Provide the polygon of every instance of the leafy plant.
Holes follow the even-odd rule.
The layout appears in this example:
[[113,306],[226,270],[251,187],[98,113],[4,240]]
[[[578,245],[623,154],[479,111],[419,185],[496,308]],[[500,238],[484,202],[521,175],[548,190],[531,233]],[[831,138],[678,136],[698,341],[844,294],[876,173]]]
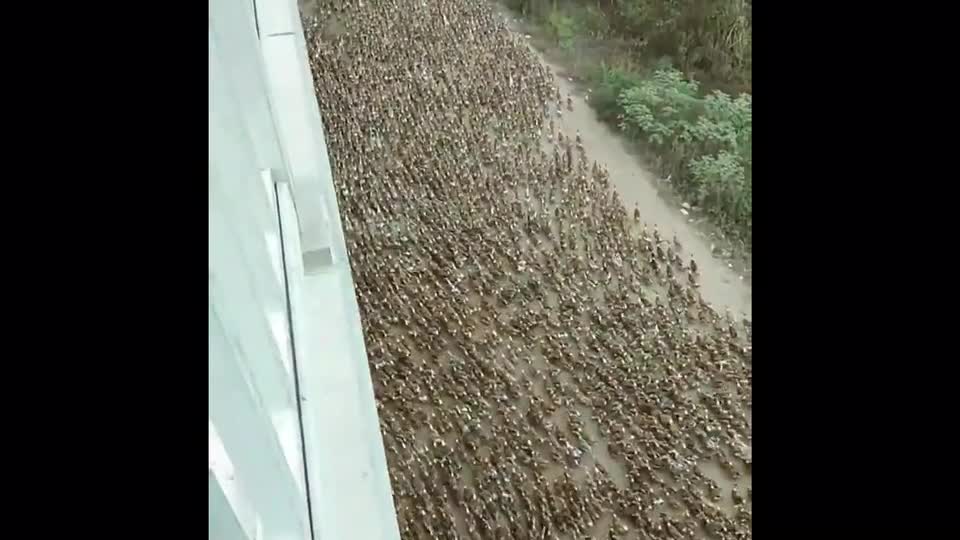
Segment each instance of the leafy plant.
[[698,103],[697,94],[698,86],[695,81],[685,80],[680,72],[673,70],[657,70],[651,79],[643,80],[639,85],[622,90],[617,100],[623,110],[620,127],[629,134],[636,136],[644,135],[654,144],[661,145],[674,140],[686,126],[686,119]]
[[734,98],[717,90],[701,100],[698,96],[699,85],[676,70],[657,70],[650,78],[620,90],[618,103],[622,110],[619,125],[629,135],[647,142],[666,158],[668,167],[679,173],[676,186],[699,205],[703,206],[723,224],[749,242],[752,231],[752,97],[746,93]]
[[[686,73],[697,73],[716,87],[749,91],[752,79],[752,0],[553,0],[552,5],[546,0],[506,0],[509,5],[524,15],[548,21],[553,30],[565,33],[567,37],[557,38],[561,48],[569,49],[574,41],[567,30],[597,38],[622,38],[630,41],[632,54],[641,54],[648,63],[665,57],[672,59],[676,66]],[[568,18],[572,21],[557,21],[557,16]]]
[[609,121],[616,119],[623,114],[623,109],[619,101],[620,96],[623,91],[638,86],[643,80],[641,76],[629,70],[609,65],[603,61],[592,78],[597,81],[595,91],[591,96],[590,101],[601,119]]
[[702,206],[723,229],[750,245],[752,241],[752,100],[749,90],[752,78],[752,0],[505,0],[525,15],[543,24],[561,49],[577,64],[582,61],[593,90],[589,101],[601,119],[617,125],[630,137],[645,144],[652,152],[651,160],[664,176],[673,175],[675,188],[690,201]]
[[578,32],[578,21],[571,17],[555,9],[548,17],[548,21],[552,32],[555,38],[562,49],[569,50],[571,49]]

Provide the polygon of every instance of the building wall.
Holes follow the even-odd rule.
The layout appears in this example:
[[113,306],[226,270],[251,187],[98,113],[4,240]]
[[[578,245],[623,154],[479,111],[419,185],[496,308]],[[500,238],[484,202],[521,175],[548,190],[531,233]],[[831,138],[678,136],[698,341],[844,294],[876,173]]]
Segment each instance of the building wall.
[[327,539],[399,539],[359,316],[318,107],[316,103],[295,0],[209,0],[209,328],[210,538]]

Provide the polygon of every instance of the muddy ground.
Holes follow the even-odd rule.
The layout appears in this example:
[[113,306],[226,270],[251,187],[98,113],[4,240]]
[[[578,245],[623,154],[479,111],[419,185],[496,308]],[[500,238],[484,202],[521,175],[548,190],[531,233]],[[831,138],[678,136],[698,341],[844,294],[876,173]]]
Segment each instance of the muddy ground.
[[565,76],[563,67],[545,62],[556,75],[554,80],[564,95],[574,95],[574,110],[562,116],[557,125],[569,137],[573,137],[579,132],[584,140],[583,144],[590,156],[605,164],[610,171],[613,183],[628,209],[638,208],[647,225],[656,226],[666,238],[677,237],[687,253],[692,256],[702,268],[701,293],[707,301],[722,310],[729,309],[734,313],[752,319],[752,289],[727,261],[714,256],[710,248],[712,244],[698,228],[675,206],[664,200],[658,193],[656,176],[649,171],[638,155],[630,150],[628,144],[606,124],[600,122],[584,98],[584,94]]
[[[601,62],[602,54],[597,51],[581,54],[559,49],[544,30],[519,17],[498,3],[494,3],[510,29],[525,40],[543,64],[549,66],[555,74],[558,86],[575,97],[578,108],[564,124],[570,130],[581,129],[590,143],[591,155],[601,156],[611,169],[618,172],[613,178],[618,190],[627,203],[638,205],[648,222],[677,233],[681,241],[699,261],[701,256],[711,268],[706,274],[702,293],[717,306],[752,318],[751,254],[738,245],[732,244],[697,208],[685,203],[666,179],[658,177],[644,159],[644,150],[634,142],[627,139],[609,125],[599,120],[588,103],[592,89],[583,76],[587,64]],[[572,57],[577,57],[576,66],[572,65]]]
[[[590,243],[599,254],[612,244],[589,237],[615,234],[614,206],[596,200],[567,176],[539,200],[526,201],[520,188],[494,192],[454,183],[440,193],[423,176],[449,170],[461,182],[465,155],[444,161],[448,140],[438,148],[423,148],[436,132],[403,133],[408,127],[436,114],[432,128],[448,127],[452,137],[470,137],[474,127],[489,120],[490,110],[459,123],[450,120],[470,114],[462,95],[450,103],[445,94],[421,99],[421,93],[447,84],[412,89],[403,82],[411,71],[434,78],[422,65],[423,54],[437,53],[439,70],[463,73],[465,85],[480,85],[470,63],[524,46],[524,39],[495,35],[497,50],[484,51],[483,39],[463,40],[467,63],[452,50],[437,51],[426,45],[408,57],[395,52],[410,25],[420,38],[454,49],[464,31],[490,31],[489,13],[466,1],[393,1],[375,5],[352,1],[347,12],[325,17],[321,28],[336,28],[317,46],[327,48],[314,70],[347,231],[398,514],[405,538],[432,537],[424,523],[432,523],[447,538],[574,538],[562,516],[575,506],[582,514],[583,536],[608,539],[614,519],[627,532],[617,538],[658,537],[675,526],[681,537],[727,537],[726,527],[737,528],[741,538],[752,509],[742,499],[750,489],[750,368],[749,338],[695,304],[686,305],[690,323],[662,313],[661,304],[672,303],[661,284],[648,286],[657,308],[626,292],[627,277],[604,281],[613,269],[583,271],[567,283],[550,260],[572,266]],[[602,164],[629,214],[638,209],[646,228],[655,228],[668,246],[673,239],[685,258],[692,256],[699,266],[699,295],[716,310],[752,318],[750,286],[726,262],[712,256],[709,240],[676,207],[659,197],[657,181],[618,135],[596,118],[581,90],[538,55],[573,108],[556,115],[556,125],[571,140],[580,135],[584,155]],[[515,236],[521,251],[512,253],[506,231],[486,230],[483,242],[455,242],[457,220],[472,224],[477,209],[517,228],[507,210],[513,204],[550,219],[548,232]],[[361,92],[373,72],[391,76],[388,97]],[[538,286],[542,299],[504,300],[512,283]],[[519,465],[516,452],[530,437],[541,466]],[[539,510],[533,527],[515,501],[529,497]],[[662,364],[633,365],[651,342]],[[420,240],[390,236],[390,224],[401,224],[401,231],[428,231]],[[491,85],[513,86],[513,75],[487,71]],[[626,231],[637,242],[655,245],[632,221]],[[587,232],[572,251],[554,238]],[[387,155],[407,168],[385,165],[384,142],[403,150]],[[496,155],[502,147],[474,139],[478,151]],[[606,224],[576,223],[575,215],[601,216]],[[560,499],[562,506],[539,506],[537,496]],[[399,172],[427,162],[432,166],[411,176]],[[556,220],[551,216],[566,204],[577,210]],[[375,163],[376,172],[357,170],[356,163]],[[325,16],[310,1],[303,14]],[[485,519],[488,511],[491,529],[470,530]],[[600,500],[603,513],[588,519]],[[629,258],[615,253],[618,269]],[[520,478],[514,485],[498,484],[505,478]],[[511,69],[530,69],[521,61]],[[566,532],[546,537],[548,529]],[[577,458],[565,463],[564,451]],[[432,273],[435,283],[421,281]]]

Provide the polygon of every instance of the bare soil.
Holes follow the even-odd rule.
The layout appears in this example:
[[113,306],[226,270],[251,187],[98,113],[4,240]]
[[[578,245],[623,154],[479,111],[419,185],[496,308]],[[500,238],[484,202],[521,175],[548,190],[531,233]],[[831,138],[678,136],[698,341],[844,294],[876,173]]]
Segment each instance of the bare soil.
[[[565,68],[535,45],[531,30],[505,12],[501,11],[510,29],[527,37],[527,41],[543,63],[550,68],[563,95],[573,96],[574,108],[573,112],[565,111],[558,126],[568,137],[575,137],[579,131],[587,154],[608,168],[613,183],[628,210],[639,208],[641,219],[651,227],[657,227],[664,238],[677,238],[684,247],[686,257],[693,257],[701,269],[701,295],[721,312],[727,308],[735,315],[752,319],[752,288],[743,263],[716,255],[716,246],[721,243],[693,217],[683,213],[682,208],[662,185],[663,181],[657,178],[627,140],[598,119],[588,102],[588,93]],[[536,45],[542,46],[544,42],[536,39]]]

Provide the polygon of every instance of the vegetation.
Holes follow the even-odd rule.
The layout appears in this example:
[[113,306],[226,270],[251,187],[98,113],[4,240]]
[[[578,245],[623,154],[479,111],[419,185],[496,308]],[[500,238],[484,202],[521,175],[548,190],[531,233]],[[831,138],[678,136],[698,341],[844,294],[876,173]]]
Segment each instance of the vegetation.
[[587,78],[594,90],[590,101],[601,118],[618,126],[624,133],[652,151],[661,174],[673,178],[672,184],[683,197],[704,209],[724,232],[750,247],[752,243],[752,195],[751,0],[506,0],[509,6],[543,29],[572,60],[574,71]]

